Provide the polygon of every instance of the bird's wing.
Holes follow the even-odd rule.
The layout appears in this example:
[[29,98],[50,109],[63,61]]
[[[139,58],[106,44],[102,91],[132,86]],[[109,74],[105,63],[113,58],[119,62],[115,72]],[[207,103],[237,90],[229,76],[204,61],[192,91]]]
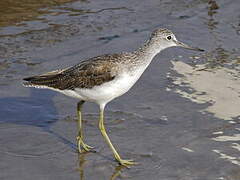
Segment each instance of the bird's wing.
[[72,90],[76,88],[85,88],[89,89],[95,86],[98,86],[106,82],[113,80],[116,77],[112,71],[114,68],[116,63],[114,60],[117,58],[112,55],[102,55],[104,56],[99,56],[80,63],[72,67],[62,70],[58,70],[47,73],[41,75],[24,78],[23,80],[25,80],[24,85],[30,87],[39,87],[53,88],[61,90]]

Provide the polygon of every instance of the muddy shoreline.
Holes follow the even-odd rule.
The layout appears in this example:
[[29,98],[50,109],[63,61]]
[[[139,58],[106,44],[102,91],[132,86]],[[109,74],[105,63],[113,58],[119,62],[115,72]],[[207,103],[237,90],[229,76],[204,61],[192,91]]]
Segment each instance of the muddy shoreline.
[[[240,174],[240,111],[238,107],[240,103],[239,62],[240,3],[236,1],[185,1],[170,1],[145,0],[140,2],[132,0],[128,1],[57,1],[57,5],[45,0],[43,4],[33,3],[28,12],[22,8],[18,11],[26,14],[17,14],[16,5],[11,5],[12,11],[1,11],[2,15],[10,18],[3,18],[0,24],[0,150],[0,179],[78,179],[97,180],[115,179],[188,180],[240,180]],[[75,110],[77,101],[63,95],[47,90],[25,88],[21,85],[23,77],[73,65],[78,63],[87,58],[106,53],[111,53],[134,50],[147,39],[152,30],[158,27],[163,27],[171,29],[180,41],[206,49],[206,53],[197,53],[177,48],[167,49],[157,56],[138,82],[127,94],[111,102],[106,108],[106,127],[113,142],[123,157],[135,159],[140,164],[129,169],[122,168],[113,160],[111,152],[103,140],[97,127],[98,109],[96,105],[90,103],[84,106],[84,127],[87,143],[96,147],[97,153],[88,153],[80,156],[76,153],[75,138],[77,131]],[[6,2],[1,4],[1,9],[6,9],[10,4]],[[26,7],[26,1],[20,1],[22,7]]]

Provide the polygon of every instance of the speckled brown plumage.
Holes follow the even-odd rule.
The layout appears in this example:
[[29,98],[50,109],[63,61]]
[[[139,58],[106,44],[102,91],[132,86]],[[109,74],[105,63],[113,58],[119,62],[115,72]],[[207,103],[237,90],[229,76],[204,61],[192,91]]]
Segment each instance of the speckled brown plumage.
[[142,66],[147,67],[155,55],[160,51],[161,43],[164,42],[167,44],[168,42],[165,37],[172,34],[172,32],[166,29],[156,29],[152,34],[149,40],[138,49],[130,53],[108,54],[95,57],[89,59],[69,68],[62,70],[53,71],[42,75],[25,78],[23,79],[25,80],[24,85],[27,86],[43,88],[51,88],[59,90],[73,90],[76,88],[81,88],[90,89],[95,86],[99,86],[114,79],[117,76],[123,71],[130,73],[132,77],[138,68],[139,69]]
[[24,83],[25,86],[29,86],[42,87],[44,86],[61,90],[65,90],[70,89],[72,90],[76,88],[91,88],[112,80],[115,78],[116,74],[120,69],[119,64],[123,64],[128,60],[132,59],[129,53],[121,53],[119,54],[105,55],[99,56],[89,59],[69,68],[62,70],[58,70],[47,73],[41,75],[24,78],[25,82]]

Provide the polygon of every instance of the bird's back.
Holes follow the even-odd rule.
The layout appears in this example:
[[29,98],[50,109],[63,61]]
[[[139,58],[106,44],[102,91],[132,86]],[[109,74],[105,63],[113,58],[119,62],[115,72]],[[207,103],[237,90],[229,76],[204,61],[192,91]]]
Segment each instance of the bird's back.
[[108,82],[114,79],[116,75],[118,69],[118,65],[124,58],[124,54],[113,54],[111,55],[106,55],[98,56],[82,62],[76,65],[66,69],[49,72],[45,74],[24,78],[25,82],[23,84],[28,87],[45,88],[51,88],[59,90],[72,90],[76,88],[89,89],[93,88],[94,86],[98,86],[106,82]]

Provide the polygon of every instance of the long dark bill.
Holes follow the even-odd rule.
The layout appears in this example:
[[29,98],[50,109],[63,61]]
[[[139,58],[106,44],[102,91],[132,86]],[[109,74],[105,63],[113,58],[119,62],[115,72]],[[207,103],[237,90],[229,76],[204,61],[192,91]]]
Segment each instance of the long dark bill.
[[199,51],[203,51],[205,50],[195,47],[191,47],[188,45],[179,41],[175,41],[176,44],[181,47],[192,50]]

